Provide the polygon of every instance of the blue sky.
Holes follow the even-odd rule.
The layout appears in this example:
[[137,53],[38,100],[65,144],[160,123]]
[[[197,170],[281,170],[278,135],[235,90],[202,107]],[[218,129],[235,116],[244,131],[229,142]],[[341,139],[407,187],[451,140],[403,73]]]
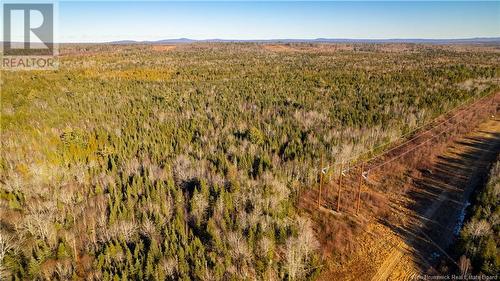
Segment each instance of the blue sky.
[[370,1],[366,2],[353,1],[345,2],[313,1],[297,2],[284,1],[272,2],[258,1],[250,2],[236,1],[214,2],[207,1],[197,2],[186,1],[174,2],[155,1],[151,2],[116,1],[110,2],[68,1],[59,1],[59,42],[101,42],[130,39],[135,40],[153,40],[185,37],[195,39],[271,39],[298,38],[302,39],[325,38],[363,38],[367,39],[392,38],[437,38],[500,37],[500,1],[482,2],[450,2],[422,2],[395,1],[387,2]]

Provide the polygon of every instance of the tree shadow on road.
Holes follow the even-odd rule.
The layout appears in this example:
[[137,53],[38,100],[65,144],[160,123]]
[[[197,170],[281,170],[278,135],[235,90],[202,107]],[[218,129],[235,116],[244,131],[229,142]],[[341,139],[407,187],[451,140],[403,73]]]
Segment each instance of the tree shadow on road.
[[411,173],[411,187],[407,192],[410,202],[409,209],[414,211],[410,220],[403,224],[399,221],[380,219],[381,223],[389,227],[404,239],[410,249],[404,254],[411,254],[422,273],[434,274],[438,272],[439,264],[443,261],[450,265],[455,266],[458,259],[453,252],[453,245],[457,237],[460,225],[463,221],[466,207],[472,194],[485,183],[491,163],[496,159],[500,149],[500,133],[494,132],[480,132],[483,137],[468,137],[455,141],[449,152],[439,156],[429,169],[421,169],[416,173]]

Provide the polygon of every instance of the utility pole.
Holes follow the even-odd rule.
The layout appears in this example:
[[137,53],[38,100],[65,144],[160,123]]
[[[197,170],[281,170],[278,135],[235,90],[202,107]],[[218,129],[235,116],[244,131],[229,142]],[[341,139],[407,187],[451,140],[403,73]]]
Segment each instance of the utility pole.
[[357,200],[356,213],[357,215],[359,212],[360,205],[360,201],[362,186],[363,174],[364,166],[364,162],[362,162],[361,165],[360,175],[359,179],[358,192]]
[[321,195],[322,191],[323,177],[323,153],[321,154],[320,167],[319,171],[320,173],[319,191],[318,202],[318,208],[322,207],[321,206]]
[[340,212],[340,210],[341,197],[342,181],[343,165],[342,162],[340,166],[339,182],[338,193],[337,208],[337,212]]

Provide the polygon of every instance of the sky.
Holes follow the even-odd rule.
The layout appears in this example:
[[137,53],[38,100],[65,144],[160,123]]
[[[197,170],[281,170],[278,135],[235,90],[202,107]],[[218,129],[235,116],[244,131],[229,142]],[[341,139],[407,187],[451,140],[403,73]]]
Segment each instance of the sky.
[[170,2],[155,1],[151,2],[118,1],[100,2],[60,0],[58,4],[57,42],[104,42],[122,40],[155,40],[180,38],[203,39],[297,39],[332,38],[368,39],[411,38],[444,39],[482,37],[500,37],[500,1],[481,2],[475,1],[418,2],[400,1],[381,2],[375,1],[364,2],[356,1],[341,2],[321,1],[306,1],[300,2],[280,1],[276,2],[258,1],[249,2],[237,1],[214,2],[208,1],[194,2],[190,1]]

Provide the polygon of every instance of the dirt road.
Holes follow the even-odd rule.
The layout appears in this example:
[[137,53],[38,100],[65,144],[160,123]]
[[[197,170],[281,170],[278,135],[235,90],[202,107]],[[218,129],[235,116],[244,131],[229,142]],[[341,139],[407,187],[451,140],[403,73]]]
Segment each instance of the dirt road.
[[457,228],[463,215],[463,211],[473,190],[480,185],[488,170],[489,165],[495,160],[500,150],[500,116],[483,123],[471,133],[455,141],[431,166],[432,168],[421,172],[416,176],[412,178],[412,185],[408,195],[406,206],[395,212],[402,212],[410,219],[402,223],[387,222],[386,225],[400,237],[399,241],[392,246],[392,250],[386,256],[371,280],[409,280],[415,278],[417,274],[431,274],[435,271],[433,265],[438,258],[443,257],[451,260],[446,250],[454,241]]

